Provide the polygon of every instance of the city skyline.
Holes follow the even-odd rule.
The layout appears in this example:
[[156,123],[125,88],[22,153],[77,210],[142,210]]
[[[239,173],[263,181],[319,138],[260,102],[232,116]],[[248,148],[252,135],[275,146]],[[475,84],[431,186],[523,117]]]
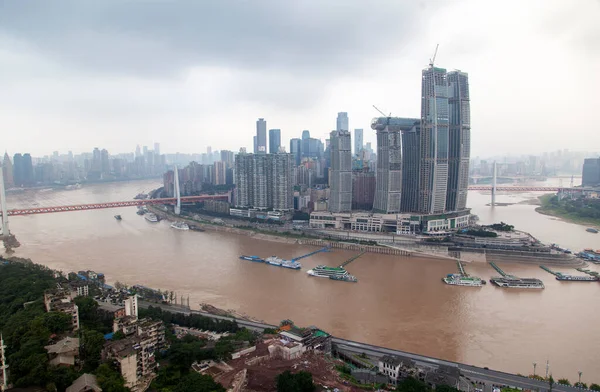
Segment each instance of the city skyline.
[[[482,131],[472,136],[472,156],[486,156],[495,153],[537,153],[564,147],[566,128],[569,132],[568,148],[581,151],[591,144],[600,144],[600,134],[594,131],[594,98],[588,94],[590,85],[600,84],[598,75],[582,70],[599,68],[598,27],[600,5],[592,0],[573,3],[554,1],[523,4],[515,1],[489,5],[469,0],[444,4],[385,4],[378,11],[382,18],[397,22],[396,15],[403,15],[400,23],[382,23],[381,18],[368,18],[372,5],[349,1],[340,9],[310,1],[295,10],[292,5],[268,2],[260,6],[238,5],[232,10],[228,6],[185,3],[172,9],[163,4],[142,9],[131,3],[118,6],[128,21],[108,19],[117,5],[76,3],[69,12],[58,5],[29,7],[14,1],[3,8],[4,22],[0,26],[0,58],[6,69],[0,77],[0,122],[7,133],[2,146],[12,152],[30,149],[33,156],[41,155],[45,146],[60,150],[68,141],[74,154],[96,145],[114,151],[142,140],[163,140],[162,151],[191,153],[219,143],[222,149],[237,150],[240,145],[252,152],[251,137],[241,137],[253,131],[253,123],[259,115],[281,130],[283,141],[305,128],[322,140],[335,128],[335,112],[349,112],[350,127],[368,129],[371,118],[377,115],[372,104],[397,117],[416,114],[420,105],[418,76],[439,42],[438,62],[469,70],[474,89],[473,126]],[[348,19],[360,21],[351,35],[342,33]],[[79,23],[62,23],[70,12],[77,13]],[[510,128],[497,120],[499,114],[512,116]],[[234,29],[225,29],[221,19],[235,20]],[[222,43],[210,44],[206,36],[222,36]],[[365,142],[376,142],[374,132],[365,132]],[[531,64],[552,64],[528,73]],[[511,19],[515,27],[506,32],[504,20]],[[247,42],[232,39],[243,31]],[[249,22],[257,18],[262,22],[258,28]],[[560,99],[551,99],[559,86]],[[284,31],[279,35],[267,34],[263,31]],[[208,23],[197,23],[200,14]],[[250,46],[264,53],[261,57]],[[160,29],[155,20],[162,20]]]

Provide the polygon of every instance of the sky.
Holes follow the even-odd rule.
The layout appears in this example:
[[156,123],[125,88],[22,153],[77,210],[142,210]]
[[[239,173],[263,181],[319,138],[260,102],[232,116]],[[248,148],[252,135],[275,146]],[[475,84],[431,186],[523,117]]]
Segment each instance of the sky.
[[313,137],[326,138],[335,127],[337,112],[348,111],[351,129],[364,128],[365,142],[376,144],[375,133],[370,127],[371,119],[379,115],[372,105],[394,116],[420,117],[420,76],[439,43],[435,65],[451,70],[459,69],[469,74],[471,102],[472,157],[505,154],[527,154],[566,148],[573,150],[600,150],[600,130],[594,113],[600,110],[600,0],[410,1],[318,0],[284,1],[279,0],[229,1],[126,0],[18,1],[0,0],[0,150],[46,155],[53,151],[81,153],[100,146],[112,153],[133,152],[137,144],[150,146],[160,141],[162,153],[191,153],[245,147],[251,150],[258,117],[266,118],[268,128],[282,129],[282,143],[289,150],[289,139],[308,129]]

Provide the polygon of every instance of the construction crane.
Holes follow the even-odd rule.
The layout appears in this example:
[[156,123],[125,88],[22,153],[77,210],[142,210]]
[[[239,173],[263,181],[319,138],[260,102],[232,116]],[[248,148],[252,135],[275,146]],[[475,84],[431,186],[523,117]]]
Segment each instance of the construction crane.
[[385,117],[391,117],[391,113],[388,115],[387,115],[382,111],[374,105],[372,105],[374,109],[375,109],[381,114]]
[[429,65],[431,67],[435,66],[434,65],[434,64],[438,49],[439,45],[440,44],[436,44],[436,48],[433,56],[430,60]]

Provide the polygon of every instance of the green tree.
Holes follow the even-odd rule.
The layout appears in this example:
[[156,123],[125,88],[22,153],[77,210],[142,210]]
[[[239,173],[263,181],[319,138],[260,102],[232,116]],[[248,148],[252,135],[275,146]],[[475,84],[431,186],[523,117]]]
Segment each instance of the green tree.
[[119,330],[113,334],[112,339],[114,341],[121,340],[125,338],[125,334],[121,331],[123,330]]
[[409,377],[399,382],[397,386],[396,391],[409,392],[429,392],[431,391],[428,385],[412,377]]
[[305,371],[301,371],[293,375],[288,369],[282,373],[278,375],[276,379],[277,389],[278,392],[311,392],[315,391],[316,387],[313,382],[312,374]]
[[82,332],[81,351],[82,357],[84,361],[84,372],[90,372],[97,368],[100,364],[101,358],[101,353],[105,342],[104,335],[100,332],[93,330],[84,329]]
[[103,392],[128,392],[129,390],[125,386],[125,381],[121,374],[108,363],[103,363],[96,369],[95,373],[99,386],[102,388]]
[[458,392],[459,390],[451,386],[447,385],[439,385],[435,387],[435,392]]
[[571,384],[569,380],[565,378],[561,378],[563,379],[558,379],[557,383],[559,384],[566,385],[570,386]]
[[595,383],[592,383],[589,387],[589,389],[596,391],[600,391],[600,385]]
[[550,374],[548,379],[549,387],[549,392],[551,392],[553,391],[553,387],[555,382],[553,378],[552,374]]
[[574,383],[574,385],[575,387],[587,389],[588,388],[586,383],[582,382],[578,382]]
[[62,333],[66,331],[71,329],[72,325],[72,320],[70,315],[65,313],[59,312],[49,312],[44,314],[41,318],[36,319],[36,321],[42,322],[47,329],[52,333]]
[[226,392],[225,388],[220,384],[215,382],[210,375],[204,375],[194,372],[193,372],[181,378],[180,380],[173,390],[173,392]]

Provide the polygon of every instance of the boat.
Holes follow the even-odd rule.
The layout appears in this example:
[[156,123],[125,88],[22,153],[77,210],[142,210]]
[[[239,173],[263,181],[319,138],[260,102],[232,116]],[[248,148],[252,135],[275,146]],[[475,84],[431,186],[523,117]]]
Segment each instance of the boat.
[[184,222],[178,221],[177,222],[173,222],[171,225],[172,228],[179,230],[188,230],[190,229],[188,225]]
[[357,282],[357,278],[350,274],[342,267],[331,267],[323,265],[319,265],[314,268],[307,271],[307,275],[324,278],[328,278],[333,280],[337,280],[353,282]]
[[158,217],[153,213],[146,213],[144,216],[147,221],[152,222],[154,223],[159,221]]
[[599,231],[597,229],[593,228],[587,228],[586,231],[592,233],[598,233]]
[[491,277],[490,282],[500,287],[513,288],[538,289],[544,289],[545,287],[542,281],[538,279],[534,278],[520,278],[512,276],[507,276],[503,277]]
[[561,274],[560,273],[556,275],[556,280],[563,281],[589,282],[598,281],[600,280],[600,278],[593,276],[579,276],[575,275]]
[[205,232],[206,230],[198,226],[194,225],[189,225],[190,230],[201,232]]
[[446,277],[442,278],[442,281],[449,285],[468,286],[479,287],[487,283],[480,278],[461,274],[448,274]]
[[240,259],[245,260],[256,262],[265,262],[265,260],[257,256],[251,256],[243,255],[239,257]]
[[119,221],[123,219],[122,218],[121,215],[115,215],[114,218]]
[[65,189],[68,190],[74,190],[79,189],[81,188],[81,184],[79,183],[77,183],[73,185],[69,185],[65,186]]
[[267,264],[281,267],[285,268],[296,269],[301,269],[301,263],[297,262],[293,260],[287,260],[279,258],[276,256],[273,256],[266,258],[265,261]]

